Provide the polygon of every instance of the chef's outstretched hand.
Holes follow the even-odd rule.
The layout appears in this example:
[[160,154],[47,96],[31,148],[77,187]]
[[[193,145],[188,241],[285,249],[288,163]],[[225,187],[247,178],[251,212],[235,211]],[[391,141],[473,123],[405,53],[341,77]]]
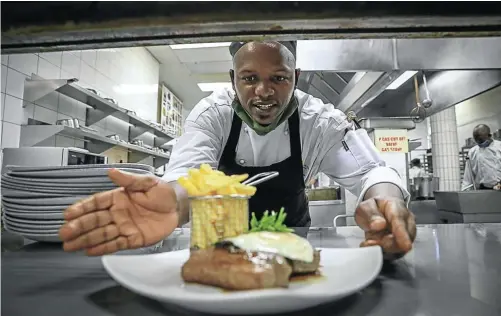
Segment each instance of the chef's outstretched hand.
[[67,222],[60,228],[59,235],[63,242],[64,251],[74,251],[83,250],[89,255],[93,256],[107,254],[126,249],[134,249],[152,245],[160,241],[170,234],[177,226],[179,218],[176,209],[176,194],[172,186],[153,176],[137,175],[122,172],[114,169],[109,171],[109,177],[119,188],[93,195],[69,207],[64,213],[64,217]]
[[412,212],[407,209],[405,202],[401,199],[389,197],[374,197],[366,200],[360,203],[355,212],[355,221],[365,232],[365,241],[361,243],[362,247],[378,245],[382,247],[385,259],[390,260],[400,258],[412,249],[412,245],[416,236],[416,229],[415,218]]

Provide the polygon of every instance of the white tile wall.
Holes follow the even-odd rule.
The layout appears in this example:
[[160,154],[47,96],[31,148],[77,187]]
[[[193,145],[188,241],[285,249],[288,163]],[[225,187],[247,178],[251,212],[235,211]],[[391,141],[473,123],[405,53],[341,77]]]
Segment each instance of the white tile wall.
[[[51,93],[38,100],[33,104],[23,100],[25,78],[35,74],[45,79],[78,78],[81,85],[95,89],[105,96],[116,99],[120,106],[133,111],[145,119],[156,121],[158,92],[156,88],[159,80],[159,63],[143,48],[127,48],[112,50],[97,50],[27,54],[1,55],[1,86],[0,139],[1,148],[10,147],[18,147],[20,138],[20,125],[26,124],[30,117],[53,125],[57,119],[72,117],[78,118],[83,124],[85,120],[86,106],[59,93]],[[115,118],[107,118],[92,127],[106,135],[115,134],[120,134],[123,138],[127,137],[128,125]],[[58,136],[48,140],[41,145],[54,146],[84,146],[82,141]],[[142,139],[147,143],[152,143],[152,137],[147,135]]]
[[459,157],[458,155],[459,151],[457,131],[456,114],[455,107],[451,107],[430,117],[433,167],[434,176],[439,178],[439,190],[444,191],[458,191],[460,188],[460,182]]

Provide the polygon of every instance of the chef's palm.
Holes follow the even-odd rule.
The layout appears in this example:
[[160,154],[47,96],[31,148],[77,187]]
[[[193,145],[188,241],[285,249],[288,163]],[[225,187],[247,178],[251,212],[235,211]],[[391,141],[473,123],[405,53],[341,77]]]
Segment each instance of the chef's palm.
[[101,255],[127,249],[134,249],[152,245],[160,241],[171,233],[176,227],[178,223],[178,214],[176,210],[176,196],[172,187],[152,176],[142,176],[127,174],[113,169],[109,175],[112,181],[121,188],[94,195],[69,207],[64,214],[67,222],[60,230],[59,234],[64,243],[63,247],[67,251],[85,250],[88,255]]

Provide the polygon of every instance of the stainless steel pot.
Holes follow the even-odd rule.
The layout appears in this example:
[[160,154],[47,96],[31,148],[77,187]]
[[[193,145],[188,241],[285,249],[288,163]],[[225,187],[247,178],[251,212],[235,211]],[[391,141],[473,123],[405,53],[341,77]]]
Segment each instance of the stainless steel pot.
[[415,182],[418,189],[417,192],[417,197],[426,198],[433,198],[434,196],[434,191],[437,191],[439,188],[439,178],[437,177],[417,177],[416,179],[415,177]]

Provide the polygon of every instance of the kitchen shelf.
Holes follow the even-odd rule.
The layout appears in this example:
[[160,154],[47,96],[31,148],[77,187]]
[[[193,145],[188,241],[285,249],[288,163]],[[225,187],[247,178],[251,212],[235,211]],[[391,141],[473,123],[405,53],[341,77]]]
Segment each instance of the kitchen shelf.
[[174,138],[155,124],[141,118],[129,111],[83,87],[79,86],[76,79],[53,79],[55,80],[44,79],[33,74],[31,79],[27,79],[24,99],[33,103],[49,93],[56,91],[89,106],[86,121],[86,126],[90,126],[97,123],[110,115],[128,123],[131,124],[130,136],[131,140],[135,139],[147,132],[155,135],[155,147],[162,146]]
[[148,132],[153,135],[153,147],[168,148],[174,137],[154,123],[150,122],[119,106],[110,100],[97,94],[90,90],[77,84],[78,79],[46,79],[33,74],[30,79],[26,79],[23,100],[33,103],[52,92],[57,92],[87,105],[85,124],[80,125],[89,127],[110,116],[114,117],[129,124],[127,142],[116,141],[93,132],[71,127],[56,125],[39,125],[37,121],[33,126],[29,121],[28,125],[22,126],[20,146],[34,146],[51,137],[57,135],[85,140],[85,149],[95,153],[101,153],[115,146],[128,149],[128,162],[151,163],[150,157],[154,158],[153,167],[157,168],[168,163],[170,157],[165,154],[129,143]]
[[168,155],[161,153],[139,146],[119,141],[114,140],[104,136],[77,128],[75,128],[59,125],[21,125],[21,131],[20,146],[35,146],[47,139],[55,135],[62,136],[84,140],[87,144],[88,149],[93,152],[101,153],[115,146],[127,149],[131,154],[129,157],[129,162],[137,163],[149,157],[154,157],[154,167],[157,168],[168,163],[169,159]]

